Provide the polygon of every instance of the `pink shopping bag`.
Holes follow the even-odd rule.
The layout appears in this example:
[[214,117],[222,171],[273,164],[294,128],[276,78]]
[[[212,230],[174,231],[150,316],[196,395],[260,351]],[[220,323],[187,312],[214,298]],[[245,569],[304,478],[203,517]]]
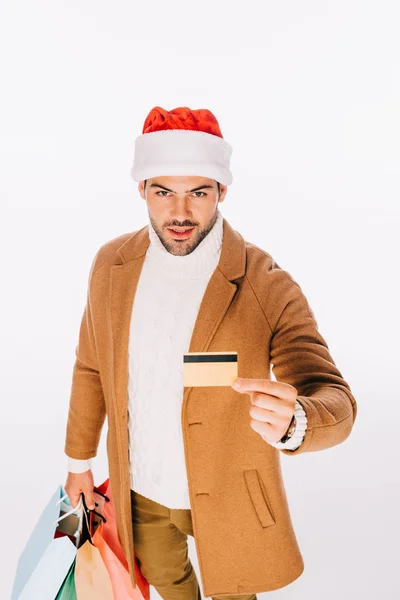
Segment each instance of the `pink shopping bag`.
[[[137,587],[133,587],[131,581],[128,568],[128,564],[122,547],[119,540],[116,522],[115,512],[110,481],[108,477],[101,485],[94,488],[94,493],[99,492],[96,496],[96,501],[99,505],[97,509],[105,519],[99,524],[92,536],[92,541],[99,551],[106,566],[110,577],[113,588],[114,596],[116,600],[150,600],[150,586],[140,569],[135,555],[135,573],[137,581]],[[109,500],[107,502],[104,496]]]

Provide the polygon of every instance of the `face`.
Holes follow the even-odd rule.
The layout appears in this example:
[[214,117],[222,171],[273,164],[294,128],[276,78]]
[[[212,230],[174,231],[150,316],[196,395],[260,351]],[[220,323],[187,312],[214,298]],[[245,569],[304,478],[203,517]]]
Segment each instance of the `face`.
[[[220,184],[220,196],[216,180],[197,176],[163,176],[148,179],[144,188],[144,181],[139,182],[138,189],[141,196],[147,203],[150,222],[165,248],[172,254],[182,256],[189,254],[196,248],[213,227],[217,218],[218,204],[224,200],[227,190],[227,186]],[[171,230],[176,228],[178,232]]]

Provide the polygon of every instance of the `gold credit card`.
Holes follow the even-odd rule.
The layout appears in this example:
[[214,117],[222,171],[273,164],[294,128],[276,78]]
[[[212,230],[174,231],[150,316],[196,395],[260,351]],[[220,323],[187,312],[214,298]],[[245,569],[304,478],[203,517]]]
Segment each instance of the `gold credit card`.
[[237,352],[190,352],[183,355],[184,367],[183,371],[184,377],[184,387],[219,386],[231,386],[234,381],[238,378],[238,359]]

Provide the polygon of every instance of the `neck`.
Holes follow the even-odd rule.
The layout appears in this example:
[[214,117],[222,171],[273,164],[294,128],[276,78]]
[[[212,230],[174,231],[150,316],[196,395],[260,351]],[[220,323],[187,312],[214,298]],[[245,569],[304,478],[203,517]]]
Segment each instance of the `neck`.
[[173,278],[196,278],[202,275],[209,274],[213,271],[218,263],[222,245],[223,231],[223,216],[217,208],[217,218],[212,228],[205,237],[191,253],[183,256],[174,255],[168,251],[162,243],[158,235],[149,221],[148,230],[150,240],[150,244],[147,252],[150,260],[157,262],[164,277]]

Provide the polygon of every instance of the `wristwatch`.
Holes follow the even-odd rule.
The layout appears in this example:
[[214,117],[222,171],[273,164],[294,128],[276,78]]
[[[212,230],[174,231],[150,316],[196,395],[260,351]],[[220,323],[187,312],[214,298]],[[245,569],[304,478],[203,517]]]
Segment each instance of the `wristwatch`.
[[284,435],[279,441],[278,443],[283,443],[285,442],[292,437],[296,429],[296,427],[297,423],[296,418],[294,413],[293,416],[289,426],[288,429]]

